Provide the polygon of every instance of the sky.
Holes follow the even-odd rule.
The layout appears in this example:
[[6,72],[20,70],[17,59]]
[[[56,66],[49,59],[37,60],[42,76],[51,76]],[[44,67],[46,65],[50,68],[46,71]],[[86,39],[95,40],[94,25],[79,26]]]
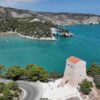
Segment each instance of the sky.
[[69,12],[74,13],[72,12],[77,13],[84,13],[95,14],[99,14],[100,16],[100,0],[0,0],[0,6],[11,7],[21,9],[25,9],[35,11],[51,12]]

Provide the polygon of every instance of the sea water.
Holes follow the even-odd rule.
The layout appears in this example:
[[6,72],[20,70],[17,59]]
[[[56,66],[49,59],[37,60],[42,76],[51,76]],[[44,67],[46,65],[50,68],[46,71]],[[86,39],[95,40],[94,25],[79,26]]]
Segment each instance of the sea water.
[[86,61],[87,63],[87,69],[92,63],[96,63],[100,64],[100,25],[75,25],[71,26],[67,26],[63,28],[67,29],[74,34],[74,37],[68,38],[60,37],[56,37],[57,39],[57,41],[47,41],[33,40],[24,38],[17,36],[4,36],[0,37],[0,64],[7,66],[5,67],[10,67],[16,65],[20,65],[21,67],[25,67],[25,65],[30,64],[35,64],[40,66],[46,69],[47,71],[52,72],[56,72],[63,73],[65,67],[66,61],[67,58],[71,56],[75,56],[80,58]]

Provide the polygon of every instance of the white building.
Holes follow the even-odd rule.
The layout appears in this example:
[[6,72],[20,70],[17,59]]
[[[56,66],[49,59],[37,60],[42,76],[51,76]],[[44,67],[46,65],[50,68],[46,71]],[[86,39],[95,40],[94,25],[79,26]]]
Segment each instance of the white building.
[[86,62],[78,58],[71,56],[73,57],[68,58],[66,61],[66,66],[64,74],[62,81],[61,85],[62,83],[62,85],[66,84],[67,81],[71,86],[75,87],[78,86],[79,83],[83,81],[82,80],[86,79],[87,78],[86,71]]
[[37,18],[35,18],[30,21],[31,22],[40,22],[41,20]]
[[53,35],[57,35],[57,29],[55,28],[51,28],[50,30]]
[[48,100],[67,100],[71,98],[75,98],[76,96],[77,100],[83,100],[77,87],[78,87],[78,85],[82,80],[87,78],[86,71],[86,62],[78,58],[71,56],[73,57],[68,58],[66,61],[66,65],[65,69],[64,76],[60,79],[46,83],[42,83],[43,91],[42,99],[43,98],[48,98]]

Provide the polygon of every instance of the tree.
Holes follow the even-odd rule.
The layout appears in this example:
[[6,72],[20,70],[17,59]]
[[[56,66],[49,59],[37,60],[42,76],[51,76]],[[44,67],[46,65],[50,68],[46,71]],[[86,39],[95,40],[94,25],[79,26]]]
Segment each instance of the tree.
[[100,66],[99,68],[97,64],[92,64],[88,71],[87,72],[88,75],[93,77],[94,78],[94,82],[95,82],[97,88],[100,88]]
[[27,64],[27,68],[26,66],[28,80],[37,81],[38,80],[43,81],[47,81],[49,76],[48,72],[42,68],[36,65],[32,64],[28,65]]
[[18,66],[14,66],[10,68],[9,68],[7,72],[7,77],[14,80],[18,80],[23,76],[25,72],[24,69],[23,69]]
[[45,21],[44,23],[41,21],[37,22],[33,22],[29,21],[33,19],[28,18],[30,19],[26,19],[22,18],[23,19],[18,18],[6,17],[5,19],[0,21],[0,32],[14,31],[13,32],[16,30],[18,30],[16,31],[23,35],[30,36],[39,37],[37,38],[44,37],[51,37],[52,35],[50,31],[51,26],[52,27],[56,27],[55,26],[51,21]]
[[87,72],[88,75],[90,76],[94,76],[100,74],[100,69],[97,64],[92,64]]
[[93,86],[91,81],[90,83],[86,78],[85,81],[84,79],[80,85],[79,83],[80,87],[80,92],[83,92],[81,93],[88,95],[91,91]]
[[[18,66],[13,66],[7,69],[6,74],[2,76],[4,76],[6,78],[14,80],[14,81],[19,80],[24,80],[37,81],[37,80],[44,81],[48,81],[49,75],[49,73],[43,68],[33,64],[29,64],[31,65],[27,65],[26,68],[22,68]],[[17,85],[13,83],[11,84],[10,82],[10,85]]]
[[17,27],[17,25],[18,21],[17,23],[18,19],[16,18],[14,18],[10,17],[12,18],[7,18],[6,21],[7,22],[9,31],[13,31],[14,32]]

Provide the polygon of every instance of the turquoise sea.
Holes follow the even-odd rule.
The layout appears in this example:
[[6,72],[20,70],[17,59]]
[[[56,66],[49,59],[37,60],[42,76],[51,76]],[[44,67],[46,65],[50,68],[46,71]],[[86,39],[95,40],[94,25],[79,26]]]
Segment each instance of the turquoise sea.
[[66,59],[71,56],[74,56],[79,57],[84,60],[87,61],[87,67],[88,69],[89,65],[95,62],[99,64],[100,64],[100,25],[76,25],[72,26],[69,26],[63,27],[69,29],[71,32],[75,34],[75,36],[70,38],[65,38],[57,37],[57,41],[43,41],[26,39],[21,37],[16,36],[12,36],[0,37],[0,64],[2,64],[8,67],[15,65],[19,65],[23,67],[28,64],[36,64],[43,67],[49,71],[50,72],[58,72],[63,73],[65,67]]

